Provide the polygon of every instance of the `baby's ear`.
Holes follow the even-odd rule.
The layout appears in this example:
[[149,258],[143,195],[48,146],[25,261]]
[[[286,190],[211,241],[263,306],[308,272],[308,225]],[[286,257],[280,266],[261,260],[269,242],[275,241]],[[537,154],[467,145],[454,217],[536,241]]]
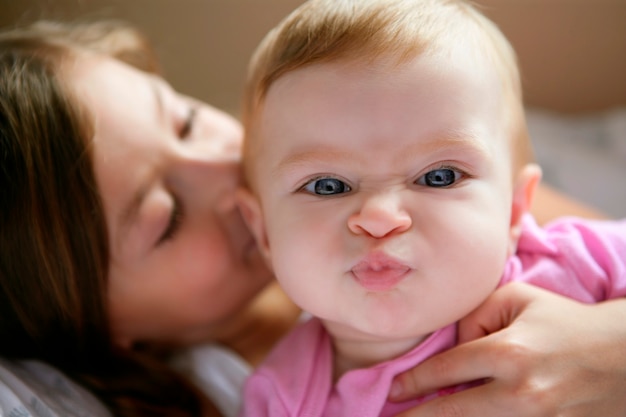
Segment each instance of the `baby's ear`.
[[262,255],[269,264],[270,257],[269,246],[261,205],[257,197],[247,188],[241,188],[237,190],[235,198],[242,216],[247,226],[251,232]]
[[542,173],[541,168],[536,164],[532,163],[526,165],[521,169],[514,186],[511,212],[510,235],[509,255],[513,254],[516,250],[518,241],[521,233],[522,219],[524,215],[530,210],[537,187],[541,179]]

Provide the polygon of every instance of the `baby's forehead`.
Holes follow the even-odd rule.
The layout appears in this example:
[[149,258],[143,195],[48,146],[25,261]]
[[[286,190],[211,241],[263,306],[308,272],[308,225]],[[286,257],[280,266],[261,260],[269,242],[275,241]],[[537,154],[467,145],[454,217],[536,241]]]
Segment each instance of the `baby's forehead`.
[[293,84],[295,79],[303,79],[302,74],[308,74],[308,78],[315,78],[310,74],[315,74],[321,83],[326,79],[346,76],[349,83],[351,76],[365,77],[373,81],[385,80],[393,84],[406,81],[405,75],[409,74],[416,77],[427,75],[434,77],[453,68],[467,84],[484,84],[497,89],[503,95],[503,84],[502,79],[506,77],[500,72],[497,66],[480,51],[473,50],[471,46],[463,42],[449,45],[445,48],[432,47],[419,49],[406,53],[399,54],[395,51],[388,51],[384,53],[370,54],[361,54],[358,49],[353,51],[347,51],[342,54],[293,67],[281,73],[273,79],[267,88],[265,98],[271,91],[276,89],[276,85]]
[[[319,98],[311,102],[311,95],[330,94],[329,99],[337,93],[342,94],[351,91],[358,91],[357,97],[367,97],[368,92],[380,97],[380,108],[395,108],[399,112],[403,111],[392,101],[402,96],[414,96],[402,102],[413,107],[415,116],[428,111],[428,102],[432,106],[442,98],[456,96],[460,99],[480,105],[490,105],[494,110],[494,117],[486,121],[493,125],[504,126],[504,120],[509,118],[504,114],[514,112],[512,104],[505,93],[496,68],[460,46],[455,53],[427,52],[400,59],[392,54],[379,56],[374,60],[365,61],[356,56],[314,63],[285,73],[278,77],[270,87],[257,116],[273,119],[281,118],[286,101],[293,103],[288,106],[294,108],[301,107],[297,104],[308,96],[307,105],[308,111],[324,111],[324,107]],[[458,112],[449,107],[451,119],[465,117]],[[508,132],[497,137],[505,141],[512,135]],[[347,95],[343,109],[351,105]],[[281,95],[280,105],[273,98]],[[334,85],[333,89],[327,89],[326,85]],[[361,103],[357,102],[352,104],[358,107]],[[503,126],[498,129],[506,130]]]

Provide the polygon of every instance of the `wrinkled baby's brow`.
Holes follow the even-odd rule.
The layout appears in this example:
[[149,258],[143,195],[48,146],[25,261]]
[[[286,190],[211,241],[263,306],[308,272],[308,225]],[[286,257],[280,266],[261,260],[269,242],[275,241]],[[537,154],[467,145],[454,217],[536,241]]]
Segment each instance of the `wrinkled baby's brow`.
[[[480,135],[473,132],[448,131],[442,134],[438,134],[424,140],[417,140],[402,151],[400,158],[412,158],[417,154],[427,154],[436,152],[440,150],[447,150],[454,149],[471,154],[486,156],[489,152],[488,146],[481,140]],[[350,158],[353,153],[332,147],[322,147],[318,145],[289,155],[282,160],[275,169],[275,173],[295,169],[306,164],[320,163],[325,164],[339,163]],[[403,161],[396,161],[400,163]]]

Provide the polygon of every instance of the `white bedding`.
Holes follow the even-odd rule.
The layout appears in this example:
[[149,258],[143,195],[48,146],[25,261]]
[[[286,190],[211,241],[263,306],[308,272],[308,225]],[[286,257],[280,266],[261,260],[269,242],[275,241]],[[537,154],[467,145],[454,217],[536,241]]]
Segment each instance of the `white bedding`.
[[252,367],[233,351],[215,344],[205,344],[194,347],[182,352],[174,361],[172,365],[192,379],[197,385],[214,402],[224,417],[235,417],[240,407],[241,401],[241,393],[245,379],[252,373]]
[[601,113],[578,115],[565,115],[534,108],[526,109],[530,135],[534,145],[537,159],[544,172],[543,181],[577,198],[594,206],[615,217],[626,217],[626,186],[623,181],[626,177],[626,107],[612,109]]

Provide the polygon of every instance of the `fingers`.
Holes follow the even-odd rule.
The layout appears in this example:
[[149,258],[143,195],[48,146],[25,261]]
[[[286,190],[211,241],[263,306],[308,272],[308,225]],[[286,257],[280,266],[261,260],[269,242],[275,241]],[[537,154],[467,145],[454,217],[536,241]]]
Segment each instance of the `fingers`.
[[527,306],[532,300],[532,289],[527,285],[523,284],[513,283],[500,288],[493,293],[475,310],[464,318],[460,320],[458,331],[458,342],[463,343],[468,341],[477,339],[505,328],[512,324],[519,315]]
[[[504,399],[499,396],[499,392],[495,382],[492,382],[451,395],[440,397],[424,403],[416,407],[397,415],[396,417],[482,417],[486,416],[511,417],[516,416],[517,407],[511,407],[511,398]],[[488,399],[488,401],[476,401],[476,398]],[[525,405],[526,410],[533,407],[532,405]],[[524,415],[536,415],[532,413]]]
[[404,412],[398,417],[477,417],[600,416],[625,416],[626,398],[623,394],[626,357],[623,347],[626,339],[623,321],[615,318],[626,317],[626,299],[592,305],[586,305],[532,286],[521,284],[510,284],[498,290],[462,324],[466,340],[481,332],[487,336],[467,342],[431,358],[416,367],[396,377],[392,400],[399,401],[419,397],[446,387],[486,379],[485,384],[429,401]]
[[[494,333],[509,326],[539,294],[535,291],[541,291],[524,284],[510,284],[499,289],[481,306],[459,324],[459,340],[466,342],[428,359],[416,367],[396,376],[388,397],[393,401],[401,401],[430,393],[442,388],[474,381],[498,377],[510,366],[515,365],[505,358],[514,356],[511,341]],[[500,374],[496,375],[496,365]],[[487,334],[492,336],[480,337]]]
[[436,391],[442,388],[447,387],[491,377],[493,373],[493,364],[487,349],[489,342],[488,337],[461,345],[427,359],[418,366],[396,376],[391,389],[389,398],[393,401],[401,401],[420,396]]

